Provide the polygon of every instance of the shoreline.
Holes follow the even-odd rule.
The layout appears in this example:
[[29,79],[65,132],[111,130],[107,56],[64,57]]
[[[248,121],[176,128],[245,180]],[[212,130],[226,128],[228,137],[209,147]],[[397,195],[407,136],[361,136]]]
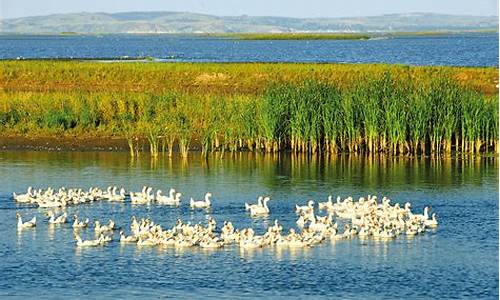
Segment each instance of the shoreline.
[[117,137],[36,137],[14,136],[9,136],[7,137],[0,137],[0,151],[30,150],[33,151],[98,151],[123,152],[127,152],[128,150],[126,139]]
[[[13,136],[0,136],[0,152],[21,151],[48,152],[102,152],[129,153],[127,139],[115,136],[101,137],[77,137],[73,136],[55,137],[51,136],[39,137]],[[458,153],[453,151],[451,155],[426,155],[401,154],[395,155],[381,151],[374,153],[358,153],[340,152],[334,155],[339,156],[370,157],[379,157],[383,156],[405,158],[438,158],[442,159],[449,158],[479,157],[496,159],[499,155],[493,152],[483,153]],[[307,153],[295,153],[289,150],[281,150],[276,153],[257,150],[240,149],[234,152],[237,153],[272,154],[289,154],[312,155]],[[140,155],[150,155],[149,146],[147,138],[139,138],[138,141]],[[198,139],[193,139],[189,148],[189,152],[193,152],[197,154],[201,154],[201,144]],[[180,156],[179,145],[175,142],[173,153]],[[226,150],[225,154],[231,154],[231,151]],[[219,149],[213,153],[222,153]],[[318,153],[313,155],[325,156]]]

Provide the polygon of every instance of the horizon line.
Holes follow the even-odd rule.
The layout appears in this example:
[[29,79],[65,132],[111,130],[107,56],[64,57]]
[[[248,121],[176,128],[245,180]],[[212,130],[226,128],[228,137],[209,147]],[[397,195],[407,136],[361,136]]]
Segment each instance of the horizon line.
[[25,16],[21,17],[16,17],[2,18],[0,15],[0,20],[12,20],[25,18],[44,17],[59,15],[86,14],[106,14],[108,15],[134,13],[183,13],[200,15],[218,17],[267,17],[280,18],[303,19],[334,19],[357,18],[363,18],[396,15],[415,15],[419,14],[436,15],[463,17],[499,17],[499,14],[485,15],[463,14],[444,13],[436,12],[424,12],[420,11],[410,12],[400,12],[369,15],[357,15],[338,17],[301,17],[289,16],[267,15],[250,15],[246,14],[234,15],[221,15],[188,11],[179,11],[157,10],[139,10],[135,11],[120,11],[114,12],[96,11],[94,12],[90,11],[68,12],[55,13]]

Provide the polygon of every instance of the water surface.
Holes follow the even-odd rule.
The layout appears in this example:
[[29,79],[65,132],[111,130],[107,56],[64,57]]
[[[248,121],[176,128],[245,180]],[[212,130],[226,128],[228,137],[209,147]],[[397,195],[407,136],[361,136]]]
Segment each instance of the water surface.
[[142,57],[149,56],[164,61],[203,62],[308,62],[331,63],[379,63],[421,65],[480,66],[498,66],[498,33],[471,33],[430,36],[403,36],[388,38],[363,40],[238,40],[225,38],[166,35],[77,35],[73,36],[57,35],[40,36],[18,35],[0,35],[0,59],[31,58],[59,58],[114,59],[124,57]]
[[[374,159],[354,157],[321,160],[287,155],[277,156],[240,153],[232,157],[201,159],[195,154],[188,161],[177,158],[152,161],[146,156],[132,162],[126,153],[30,152],[0,152],[0,267],[0,297],[24,298],[35,294],[41,299],[66,298],[78,299],[153,298],[254,298],[285,299],[291,297],[356,299],[447,298],[498,299],[498,163],[494,158],[433,160],[427,159],[393,158]],[[51,230],[43,219],[44,209],[14,203],[10,193],[24,191],[29,184],[38,187],[78,186],[87,188],[94,185],[105,187],[111,184],[121,185],[137,191],[145,184],[165,190],[174,187],[184,194],[184,204],[178,208],[155,206],[133,206],[129,203],[96,203],[67,208],[68,213],[105,221],[111,217],[120,225],[129,228],[131,216],[148,217],[166,227],[172,226],[177,218],[193,222],[204,222],[211,215],[221,224],[225,220],[232,220],[236,227],[252,226],[261,234],[274,219],[279,219],[286,229],[295,225],[294,203],[305,203],[308,198],[324,201],[328,194],[357,197],[369,194],[386,195],[397,203],[412,202],[415,210],[420,211],[427,205],[438,214],[440,222],[438,229],[411,239],[401,236],[391,242],[363,241],[356,239],[324,243],[309,249],[286,250],[268,249],[244,251],[232,246],[220,250],[141,248],[131,245],[121,246],[117,240],[102,248],[77,249],[70,224]],[[252,219],[244,212],[244,201],[252,201],[261,194],[272,195],[270,218]],[[213,208],[210,213],[189,211],[185,200],[192,196],[200,199],[207,190],[214,194]],[[15,212],[28,217],[38,215],[37,228],[17,234]],[[91,231],[82,235],[90,238]]]

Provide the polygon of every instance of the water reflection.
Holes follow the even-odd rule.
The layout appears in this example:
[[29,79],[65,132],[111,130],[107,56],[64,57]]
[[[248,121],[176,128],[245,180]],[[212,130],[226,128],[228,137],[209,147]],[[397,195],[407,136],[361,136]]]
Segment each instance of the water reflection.
[[[20,247],[26,242],[28,243],[33,242],[36,238],[36,227],[28,227],[30,228],[17,229],[16,231],[17,235],[16,236],[17,246]],[[25,241],[28,237],[30,241]]]
[[[405,186],[418,186],[424,184],[431,184],[445,188],[465,183],[478,185],[482,184],[482,175],[498,167],[498,161],[494,158],[482,158],[472,157],[439,159],[423,158],[357,156],[319,157],[311,157],[306,155],[241,153],[235,155],[227,154],[221,160],[214,154],[205,159],[193,153],[188,160],[177,157],[159,157],[153,164],[146,155],[134,160],[125,153],[95,152],[68,152],[64,153],[34,152],[1,152],[0,156],[5,163],[0,166],[0,171],[6,174],[14,172],[16,176],[21,174],[26,185],[40,185],[45,182],[53,181],[53,177],[45,179],[42,173],[63,170],[57,177],[67,179],[68,184],[81,186],[78,181],[95,176],[95,185],[103,186],[109,184],[126,185],[122,177],[134,173],[138,175],[135,186],[148,183],[148,178],[162,176],[165,180],[165,185],[173,177],[187,180],[191,176],[203,177],[206,182],[212,182],[214,178],[223,176],[231,178],[234,183],[253,178],[273,191],[279,188],[288,187],[293,188],[307,181],[312,184],[312,189],[316,189],[323,185],[327,184],[333,187],[364,186],[366,190],[377,190],[390,180],[393,190]],[[78,173],[77,179],[68,175]],[[15,169],[9,168],[16,165]]]

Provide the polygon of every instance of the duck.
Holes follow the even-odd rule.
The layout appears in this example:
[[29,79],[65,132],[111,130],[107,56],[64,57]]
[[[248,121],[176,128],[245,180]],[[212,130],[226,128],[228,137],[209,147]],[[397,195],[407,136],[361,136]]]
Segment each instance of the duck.
[[211,207],[211,203],[210,199],[212,196],[213,195],[209,192],[208,191],[205,195],[205,196],[204,200],[201,200],[197,201],[192,198],[190,200],[190,207],[193,208],[209,208]]
[[18,230],[20,230],[26,228],[32,228],[36,226],[36,216],[33,217],[30,221],[24,222],[23,223],[22,218],[20,214],[18,213],[16,213],[16,217],[18,221],[17,226]]
[[265,197],[262,201],[262,205],[260,206],[255,206],[255,205],[250,207],[250,215],[252,216],[267,215],[271,212],[270,211],[267,205],[267,204],[270,200],[270,197]]

